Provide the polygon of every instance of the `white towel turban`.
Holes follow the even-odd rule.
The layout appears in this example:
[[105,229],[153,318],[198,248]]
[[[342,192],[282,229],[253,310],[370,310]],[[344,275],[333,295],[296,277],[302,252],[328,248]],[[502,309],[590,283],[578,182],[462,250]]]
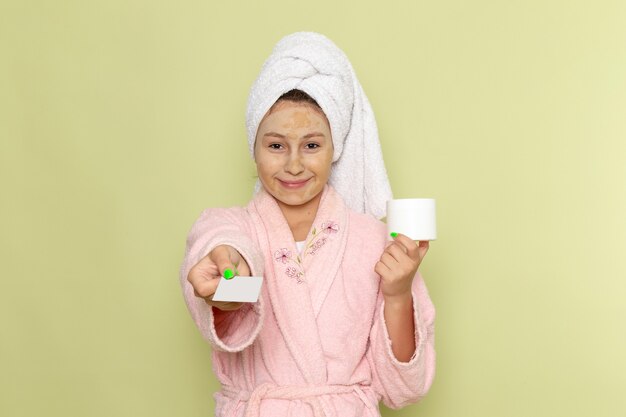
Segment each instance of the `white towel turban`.
[[[260,122],[270,108],[281,95],[293,89],[299,89],[310,95],[321,107],[329,121],[334,150],[329,184],[335,188],[350,208],[361,213],[368,213],[379,219],[386,216],[386,201],[393,198],[382,155],[375,118],[370,104],[346,55],[326,36],[313,32],[296,32],[282,38],[274,47],[272,53],[263,64],[260,74],[251,88],[247,105],[246,123],[250,152],[253,159],[255,139]],[[254,193],[258,192],[262,184],[257,180]]]

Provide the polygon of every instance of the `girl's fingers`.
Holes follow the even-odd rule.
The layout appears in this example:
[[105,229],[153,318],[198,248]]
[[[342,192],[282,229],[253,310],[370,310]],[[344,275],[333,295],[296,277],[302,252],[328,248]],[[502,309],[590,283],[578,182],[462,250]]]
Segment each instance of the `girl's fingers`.
[[239,253],[239,259],[235,267],[237,271],[236,275],[241,276],[251,276],[251,272],[249,267],[245,260],[244,259]]
[[242,307],[243,306],[243,302],[208,302],[206,303],[217,308],[224,311],[229,311],[236,310]]
[[[212,250],[210,254],[211,258],[215,263],[219,271],[220,276],[224,276],[227,278],[232,277],[234,273],[234,268],[233,261],[231,258],[232,254],[230,249],[232,248],[227,245],[218,245]],[[226,270],[230,271],[226,274],[230,276],[229,277],[225,275]]]
[[387,248],[386,253],[389,253],[398,263],[402,263],[407,261],[408,259],[408,254],[406,253],[407,249],[396,243],[391,245]]
[[201,258],[199,262],[191,268],[188,274],[188,281],[190,276],[199,276],[203,277],[207,280],[219,275],[219,272],[216,265],[210,258],[210,254],[202,258]]
[[208,279],[203,276],[199,274],[195,274],[189,273],[188,280],[192,286],[196,295],[203,298],[208,297],[215,293],[219,280],[218,278]]
[[374,269],[376,273],[382,277],[382,276],[386,276],[390,271],[390,270],[382,261],[378,261],[376,264]]
[[402,244],[398,241],[396,241],[397,237],[393,240],[386,243],[389,243],[387,244],[385,249],[387,250],[390,247],[395,246],[402,250],[405,254],[407,252],[407,248]]
[[420,240],[418,249],[420,260],[423,259],[429,248],[429,241],[421,241]]
[[403,234],[399,234],[395,237],[394,241],[401,245],[405,249],[408,256],[415,260],[418,260],[417,257],[419,253],[419,249],[418,244],[407,236]]
[[390,253],[386,252],[384,252],[380,259],[380,262],[384,264],[388,269],[393,270],[393,266],[397,263],[397,261]]

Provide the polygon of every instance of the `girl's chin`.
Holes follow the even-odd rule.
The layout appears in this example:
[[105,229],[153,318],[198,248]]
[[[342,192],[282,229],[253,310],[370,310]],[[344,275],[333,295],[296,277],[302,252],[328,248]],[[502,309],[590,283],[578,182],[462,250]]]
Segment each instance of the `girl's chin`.
[[283,204],[291,206],[299,206],[303,205],[307,203],[312,199],[310,198],[292,198],[281,196],[280,200]]
[[280,191],[275,196],[277,200],[286,205],[293,206],[301,206],[310,202],[314,197],[308,194],[310,193],[305,193],[298,195],[294,192],[286,191]]

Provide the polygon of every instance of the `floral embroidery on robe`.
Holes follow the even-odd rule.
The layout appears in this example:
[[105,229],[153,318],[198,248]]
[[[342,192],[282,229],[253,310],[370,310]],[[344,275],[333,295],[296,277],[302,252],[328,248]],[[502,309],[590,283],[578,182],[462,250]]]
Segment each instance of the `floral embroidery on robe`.
[[286,248],[281,248],[274,253],[275,262],[280,262],[284,264],[290,263],[293,264],[285,269],[285,274],[289,277],[295,279],[299,284],[305,281],[303,277],[304,275],[302,263],[307,254],[314,255],[323,247],[327,240],[340,230],[339,226],[335,221],[329,220],[322,224],[319,233],[314,226],[309,240],[305,242],[302,252],[302,257],[299,255],[294,259],[290,250]]

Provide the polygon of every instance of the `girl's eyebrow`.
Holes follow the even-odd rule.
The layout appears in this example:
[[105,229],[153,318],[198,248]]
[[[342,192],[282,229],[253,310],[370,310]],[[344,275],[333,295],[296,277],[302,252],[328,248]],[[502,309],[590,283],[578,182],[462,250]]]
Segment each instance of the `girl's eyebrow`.
[[[324,133],[318,132],[311,132],[301,137],[300,139],[307,139],[312,137],[316,137],[320,136],[321,137],[325,137]],[[286,137],[285,135],[280,134],[276,132],[268,132],[263,135],[264,136],[270,136],[277,137],[283,139],[287,138]]]

